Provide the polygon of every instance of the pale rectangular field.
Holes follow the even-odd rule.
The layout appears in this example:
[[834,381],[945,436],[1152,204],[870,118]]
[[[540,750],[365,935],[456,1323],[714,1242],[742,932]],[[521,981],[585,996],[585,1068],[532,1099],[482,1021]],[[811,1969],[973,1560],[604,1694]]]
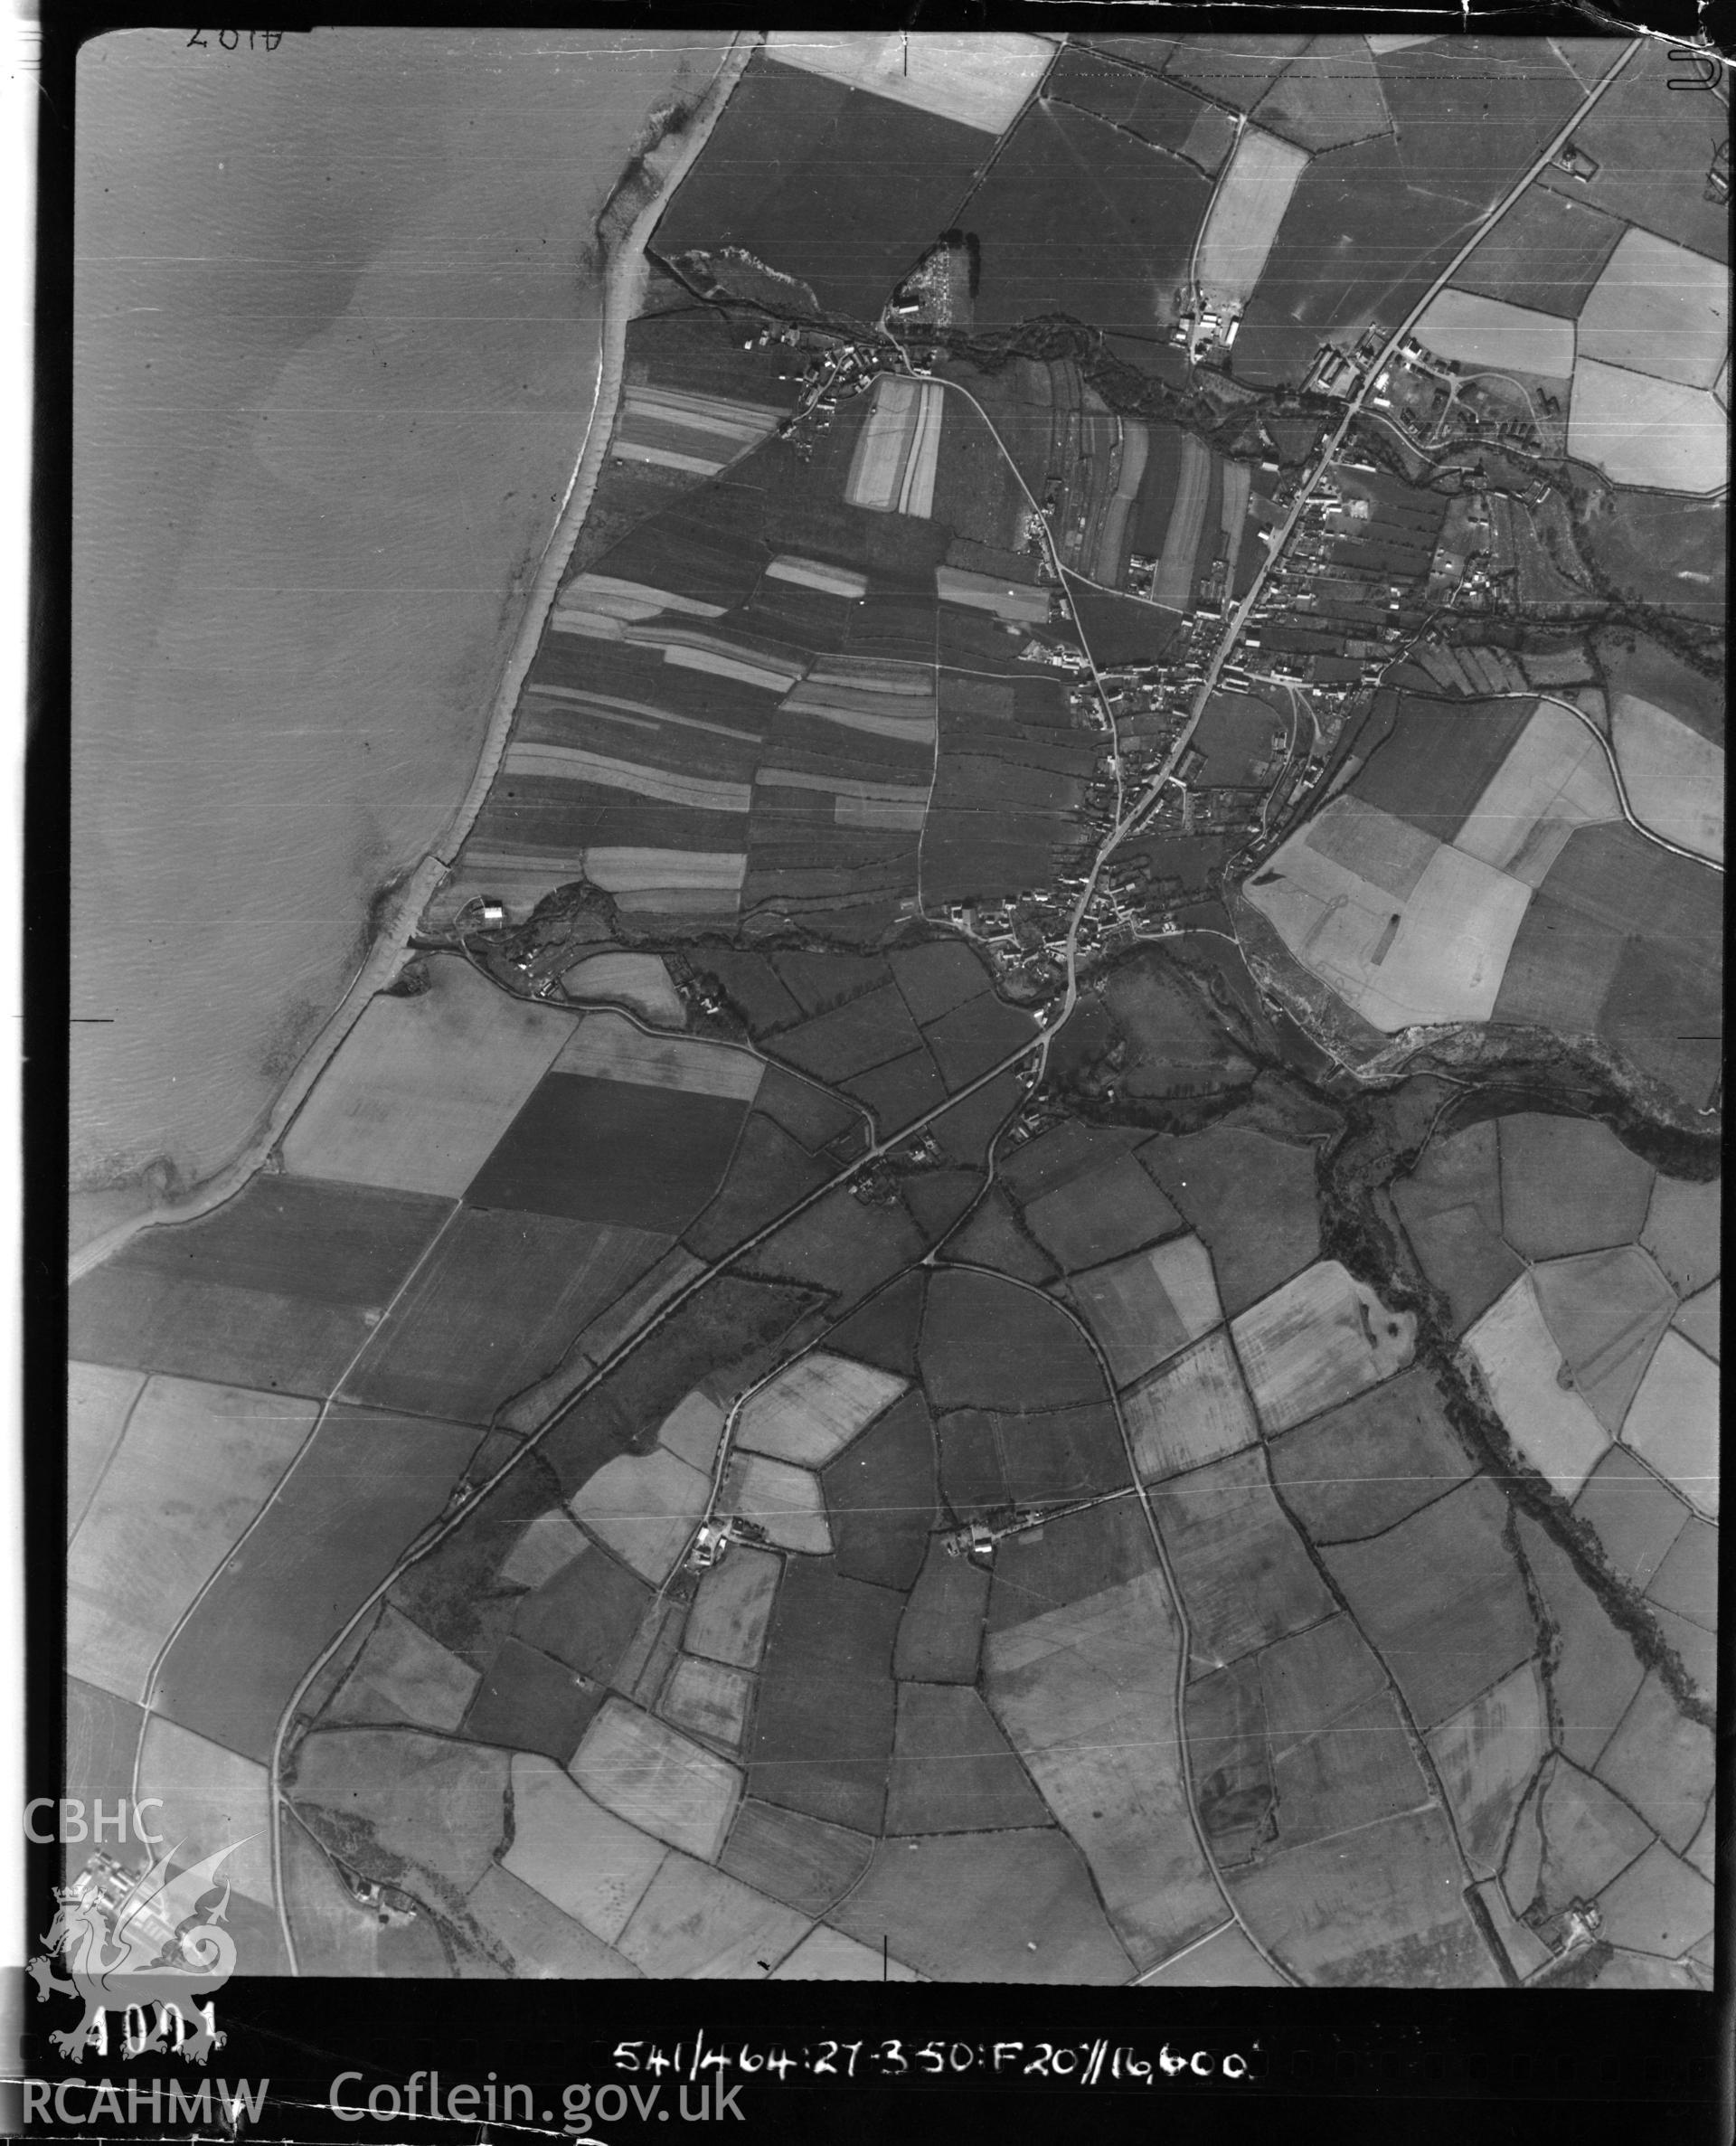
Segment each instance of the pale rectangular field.
[[317,1082],[283,1141],[284,1165],[293,1174],[457,1197],[462,1194],[574,1029],[571,1016],[505,997],[466,961],[438,959],[430,965],[430,988],[412,997],[379,996],[372,1000]]
[[780,1373],[742,1404],[734,1438],[738,1448],[810,1467],[824,1466],[907,1388],[907,1381],[883,1370],[824,1351],[815,1351]]
[[660,1701],[660,1710],[671,1723],[686,1732],[738,1749],[743,1737],[754,1680],[746,1671],[686,1654],[676,1660]]
[[763,1062],[745,1049],[694,1039],[646,1035],[618,1012],[602,1011],[587,1016],[554,1062],[554,1072],[665,1088],[752,1102],[763,1073]]
[[1539,704],[1453,838],[1454,847],[1537,889],[1576,827],[1619,819],[1620,808],[1603,749],[1589,728],[1566,709],[1549,700]]
[[1181,1236],[1075,1276],[1069,1287],[1108,1358],[1118,1386],[1138,1378],[1222,1320],[1210,1253],[1197,1237]]
[[1205,508],[1209,498],[1212,456],[1196,434],[1189,430],[1181,434],[1179,468],[1152,591],[1154,601],[1175,611],[1185,610],[1190,598]]
[[869,588],[868,576],[856,570],[787,554],[777,555],[764,570],[768,578],[854,600],[865,598]]
[[723,1846],[741,1791],[742,1773],[711,1751],[613,1695],[593,1718],[569,1766],[580,1787],[620,1818],[675,1847],[712,1863]]
[[928,1979],[889,1954],[825,1925],[816,1925],[769,1978],[778,1981],[911,1981]]
[[876,381],[867,416],[856,441],[844,488],[845,502],[853,506],[920,518],[931,516],[944,407],[944,392],[936,383],[882,373]]
[[669,611],[704,618],[723,617],[725,608],[653,585],[588,571],[573,577],[563,587],[556,602],[606,612],[612,610],[624,619],[652,616]]
[[994,137],[1008,128],[1044,74],[1055,50],[1050,39],[1015,33],[950,32],[896,33],[801,30],[770,32],[768,48],[778,61],[915,108]]
[[1719,1366],[1679,1334],[1672,1330],[1663,1338],[1630,1407],[1623,1429],[1623,1440],[1672,1482],[1702,1512],[1715,1519],[1719,1502]]
[[1259,1436],[1258,1420],[1227,1335],[1220,1331],[1176,1358],[1122,1396],[1122,1410],[1133,1443],[1136,1464],[1144,1481],[1156,1480],[1242,1450]]
[[665,1861],[619,1939],[619,1951],[648,1977],[659,1979],[764,1979],[768,1969],[788,1955],[813,1926],[807,1916],[704,1863],[675,1852]]
[[746,871],[747,853],[692,851],[639,846],[592,846],[582,852],[583,870],[597,886],[618,896],[646,891],[675,891],[692,896],[708,893],[725,897],[731,907],[737,901]]
[[577,747],[519,742],[508,748],[504,765],[504,772],[580,782],[617,789],[691,809],[727,814],[747,814],[752,802],[750,784],[681,775]]
[[561,988],[569,998],[580,1001],[610,1000],[626,1005],[656,1026],[678,1029],[685,1025],[685,1008],[663,960],[654,954],[618,951],[592,954],[562,973]]
[[696,1390],[686,1396],[660,1425],[657,1442],[693,1468],[709,1474],[715,1459],[725,1420],[722,1406],[704,1394]]
[[458,1730],[480,1680],[480,1672],[430,1636],[389,1602],[327,1710],[327,1718],[344,1723],[382,1725],[399,1723],[450,1733]]
[[320,1411],[314,1402],[159,1376],[146,1384],[68,1552],[66,1662],[70,1673],[122,1698],[140,1700],[154,1659],[174,1627],[276,1488],[311,1431]]
[[1551,1745],[1547,1708],[1538,1667],[1533,1660],[1524,1664],[1429,1734],[1427,1743],[1470,1867],[1479,1878],[1497,1874],[1518,1805]]
[[637,1971],[625,1958],[497,1863],[483,1874],[467,1897],[466,1907],[492,1939],[509,1954],[514,1979],[570,1981],[598,1979],[637,1979]]
[[1297,182],[1309,161],[1307,152],[1250,126],[1244,129],[1230,165],[1219,183],[1198,248],[1197,282],[1209,301],[1220,305],[1246,304],[1258,284]]
[[1263,1427],[1269,1433],[1288,1429],[1395,1375],[1410,1360],[1417,1331],[1414,1313],[1390,1311],[1369,1287],[1354,1279],[1337,1261],[1318,1262],[1233,1321],[1231,1331]]
[[806,1470],[764,1455],[741,1454],[731,1457],[717,1503],[719,1516],[738,1517],[762,1528],[768,1540],[780,1547],[816,1555],[830,1554],[833,1541],[818,1478]]
[[1651,830],[1705,857],[1723,862],[1725,832],[1724,748],[1702,736],[1674,715],[1631,694],[1618,693],[1614,695],[1614,749],[1634,816]]
[[877,682],[843,683],[821,678],[816,673],[797,685],[780,705],[782,713],[803,715],[837,726],[920,746],[931,745],[938,732],[931,677],[927,673],[920,694],[893,693]]
[[1127,525],[1137,498],[1149,453],[1149,428],[1135,420],[1123,420],[1119,459],[1115,490],[1108,505],[1091,569],[1095,578],[1111,588],[1119,584]]
[[927,807],[926,793],[900,799],[865,797],[856,794],[839,794],[835,797],[834,822],[840,827],[913,833],[920,831],[925,824]]
[[684,1642],[689,1652],[746,1669],[756,1666],[761,1655],[781,1570],[781,1562],[773,1553],[745,1544],[733,1544],[722,1561],[702,1577],[688,1616]]
[[1573,321],[1502,300],[1449,288],[1432,300],[1414,330],[1417,339],[1439,357],[1455,362],[1467,371],[1513,371],[1561,380],[1571,376],[1575,355]]
[[501,1859],[504,1867],[604,1941],[614,1943],[668,1853],[666,1847],[599,1805],[549,1758],[518,1752],[512,1760],[513,1842]]
[[1636,225],[1625,232],[1579,314],[1579,350],[1585,357],[1699,389],[1712,388],[1727,359],[1730,322],[1730,271],[1725,266]]
[[1715,1280],[1704,1290],[1684,1303],[1673,1321],[1675,1328],[1715,1363],[1721,1361],[1721,1281]]
[[1465,1344],[1481,1370],[1504,1425],[1522,1454],[1565,1498],[1572,1498],[1609,1446],[1609,1434],[1580,1394],[1561,1382],[1562,1357],[1543,1317],[1530,1275],[1522,1275],[1467,1333]]
[[1308,824],[1302,837],[1307,846],[1401,903],[1410,898],[1439,846],[1438,839],[1392,815],[1346,793],[1335,799]]
[[146,1381],[145,1373],[72,1361],[68,1366],[67,1540],[71,1541],[118,1444],[133,1405]]
[[622,1454],[592,1473],[569,1502],[569,1510],[630,1567],[656,1585],[666,1579],[684,1553],[694,1527],[706,1508],[710,1488],[709,1478],[665,1449],[644,1456]]
[[1571,457],[1595,465],[1618,484],[1707,497],[1727,483],[1728,418],[1712,393],[1679,383],[1662,381],[1581,356],[1577,365],[1569,422],[1569,449]]
[[138,1763],[139,1797],[161,1799],[160,1808],[145,1820],[168,1844],[177,1844],[182,1867],[231,1849],[213,1876],[213,1886],[231,1885],[239,1894],[269,1908],[275,1903],[269,1848],[272,1817],[267,1768],[156,1715],[146,1723]]
[[1006,581],[983,573],[942,564],[934,569],[938,600],[986,611],[1006,621],[1025,626],[1041,626],[1048,621],[1052,601],[1047,588]]

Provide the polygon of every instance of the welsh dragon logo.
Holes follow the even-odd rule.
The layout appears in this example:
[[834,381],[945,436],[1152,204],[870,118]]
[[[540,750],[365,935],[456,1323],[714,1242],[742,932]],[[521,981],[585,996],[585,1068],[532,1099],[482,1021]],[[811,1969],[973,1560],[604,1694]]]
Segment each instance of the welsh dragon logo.
[[[60,2054],[80,2064],[89,2047],[106,2053],[105,2011],[145,2020],[146,2008],[155,2008],[156,2026],[127,2040],[129,2056],[178,2048],[182,2056],[202,2065],[222,2040],[210,2006],[196,2001],[220,1989],[234,1971],[237,1947],[226,1927],[230,1885],[216,1878],[217,1867],[241,1843],[235,1843],[172,1876],[169,1867],[176,1850],[171,1848],[142,1873],[129,1870],[104,1854],[94,1857],[70,1886],[56,1892],[60,1905],[42,1942],[49,1951],[27,1963],[41,2002],[52,1994],[73,1996],[84,2005],[82,2020],[49,2037]],[[69,1974],[55,1974],[52,1954],[61,1953]],[[173,2044],[166,2039],[172,2014],[177,2029]]]

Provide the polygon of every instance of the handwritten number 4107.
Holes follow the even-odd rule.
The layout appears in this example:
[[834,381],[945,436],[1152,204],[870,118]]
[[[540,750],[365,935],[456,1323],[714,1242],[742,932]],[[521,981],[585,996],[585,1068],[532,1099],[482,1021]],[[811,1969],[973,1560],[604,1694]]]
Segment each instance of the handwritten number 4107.
[[243,33],[231,28],[210,33],[197,28],[189,40],[189,48],[212,49],[211,40],[213,35],[220,49],[231,52],[239,49],[244,37],[248,49],[275,52],[280,44],[284,34],[281,31],[250,31]]

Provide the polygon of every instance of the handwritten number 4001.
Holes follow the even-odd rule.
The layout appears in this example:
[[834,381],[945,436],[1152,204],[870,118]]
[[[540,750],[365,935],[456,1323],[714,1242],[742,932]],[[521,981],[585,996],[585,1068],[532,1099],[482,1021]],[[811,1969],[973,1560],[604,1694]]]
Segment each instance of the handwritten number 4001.
[[213,33],[221,49],[232,52],[240,48],[243,34],[249,50],[262,49],[269,52],[278,50],[284,33],[280,31],[250,32],[243,33],[231,29],[225,29],[211,33],[197,28],[189,41],[189,48],[212,49],[210,39]]

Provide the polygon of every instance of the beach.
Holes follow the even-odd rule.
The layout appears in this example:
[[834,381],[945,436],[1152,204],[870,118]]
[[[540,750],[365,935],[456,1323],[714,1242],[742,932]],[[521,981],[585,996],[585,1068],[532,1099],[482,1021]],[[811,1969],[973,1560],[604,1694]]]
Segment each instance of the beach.
[[381,918],[376,898],[424,857],[471,785],[501,676],[569,487],[597,387],[600,295],[592,226],[652,108],[703,91],[728,41],[713,35],[323,31],[251,55],[187,51],[184,33],[128,33],[96,42],[81,57],[75,412],[72,1179],[76,1240],[210,1178],[247,1146],[358,971]]

